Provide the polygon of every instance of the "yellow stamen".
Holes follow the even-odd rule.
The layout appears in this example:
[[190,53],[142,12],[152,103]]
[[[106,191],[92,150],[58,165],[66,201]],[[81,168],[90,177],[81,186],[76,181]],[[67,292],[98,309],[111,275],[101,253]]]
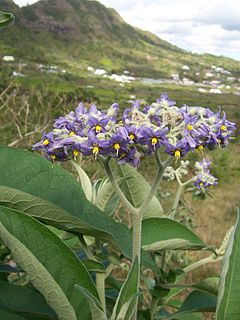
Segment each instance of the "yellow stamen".
[[123,125],[123,121],[121,120],[117,123],[119,123],[119,125]]
[[151,139],[152,146],[153,145],[154,145],[158,142],[158,138],[154,137]]
[[78,150],[74,150],[73,153],[74,157],[77,157],[79,155],[79,151]]
[[95,146],[92,151],[93,154],[96,155],[99,153],[99,147],[97,146]]
[[103,128],[99,125],[96,125],[95,128],[96,133],[99,133],[102,129]]
[[220,127],[221,131],[226,131],[227,129],[228,128],[224,125],[223,125]]
[[200,186],[201,187],[203,187],[203,183],[201,181]]
[[181,154],[179,150],[176,150],[174,154],[175,157],[178,158],[182,155]]
[[46,146],[49,144],[49,140],[47,139],[46,138],[43,142],[43,145]]
[[120,149],[120,145],[117,143],[116,142],[113,146],[115,150],[119,150]]
[[115,143],[113,146],[113,147],[117,152],[116,151],[117,155],[118,156],[119,151],[120,147],[119,143]]
[[75,136],[75,134],[72,130],[69,134],[69,137],[71,137]]
[[193,126],[190,124],[187,125],[187,130],[190,131],[194,130],[193,129]]
[[53,153],[50,157],[53,162],[56,158],[56,155],[54,154]]
[[129,133],[129,137],[132,142],[135,138],[135,135],[131,133],[130,135]]

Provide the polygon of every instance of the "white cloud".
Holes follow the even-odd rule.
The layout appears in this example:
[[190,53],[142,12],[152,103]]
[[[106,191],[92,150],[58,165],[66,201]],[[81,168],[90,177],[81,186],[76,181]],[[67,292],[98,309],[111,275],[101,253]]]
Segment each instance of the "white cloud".
[[109,0],[102,0],[101,2],[106,5],[115,8],[127,22],[133,25],[152,32],[156,34],[161,38],[179,46],[187,50],[200,53],[206,52],[218,55],[226,55],[240,60],[240,2],[237,0],[141,0],[137,1]]

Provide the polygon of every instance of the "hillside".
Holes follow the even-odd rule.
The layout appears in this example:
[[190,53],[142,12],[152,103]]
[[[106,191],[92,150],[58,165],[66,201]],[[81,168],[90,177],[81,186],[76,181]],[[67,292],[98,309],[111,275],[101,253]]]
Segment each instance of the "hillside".
[[12,54],[21,59],[41,63],[58,63],[67,66],[79,65],[86,66],[90,64],[95,67],[103,67],[109,71],[121,72],[126,69],[138,76],[153,77],[169,77],[172,73],[180,71],[182,66],[186,64],[191,67],[192,72],[201,71],[202,68],[212,64],[217,64],[235,73],[240,73],[240,63],[229,58],[192,54],[172,45],[152,34],[135,28],[124,22],[116,11],[105,7],[97,1],[81,0],[42,0],[32,5],[20,8],[11,0],[1,0],[1,10],[10,11],[15,14],[16,20],[12,27],[0,32],[1,40],[0,47],[2,55]]

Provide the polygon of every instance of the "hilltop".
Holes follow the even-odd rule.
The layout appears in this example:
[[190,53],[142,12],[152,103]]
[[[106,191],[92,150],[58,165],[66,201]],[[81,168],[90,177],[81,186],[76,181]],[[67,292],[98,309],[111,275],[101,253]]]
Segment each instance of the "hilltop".
[[107,8],[97,1],[81,0],[42,0],[32,5],[20,8],[11,0],[2,0],[0,9],[13,12],[16,18],[14,25],[1,32],[1,41],[0,46],[1,54],[12,54],[17,57],[24,60],[41,63],[58,63],[66,66],[75,65],[102,67],[111,72],[121,72],[127,69],[137,76],[153,77],[168,77],[175,72],[181,72],[182,66],[187,64],[190,68],[193,76],[195,72],[199,72],[203,68],[216,64],[229,70],[233,73],[240,74],[240,63],[230,58],[193,54],[176,47],[152,34],[133,27],[125,22],[115,10]]

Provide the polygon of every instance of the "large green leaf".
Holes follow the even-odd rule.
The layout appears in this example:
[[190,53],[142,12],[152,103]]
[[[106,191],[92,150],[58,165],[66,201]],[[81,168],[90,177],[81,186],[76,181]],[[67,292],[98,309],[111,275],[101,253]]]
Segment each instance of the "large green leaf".
[[0,11],[0,28],[7,26],[8,24],[14,20],[14,18],[13,14],[9,13],[5,13]]
[[[131,166],[127,164],[119,167],[120,176],[125,180],[121,182],[121,186],[126,196],[133,206],[137,208],[140,207],[150,190],[150,186],[143,176],[139,173],[138,173],[136,169]],[[163,210],[161,205],[158,199],[154,196],[147,208],[144,214],[144,218],[151,217],[159,217],[163,215]]]
[[138,260],[136,257],[135,260],[127,277],[120,291],[114,307],[113,312],[111,318],[111,320],[115,320],[122,311],[122,310],[126,305],[128,309],[129,310],[124,310],[125,314],[125,315],[129,313],[130,314],[134,311],[129,309],[134,308],[134,299],[138,293],[138,281],[139,265]]
[[214,312],[216,308],[217,296],[210,293],[193,290],[195,291],[191,292],[183,303],[181,307],[178,312],[179,313],[201,312]]
[[5,244],[11,251],[14,258],[23,270],[27,272],[33,284],[43,295],[61,320],[90,319],[90,312],[85,299],[73,285],[77,284],[81,285],[97,297],[97,291],[91,278],[84,266],[71,250],[54,234],[49,229],[39,222],[21,212],[16,211],[0,206],[0,236]]
[[143,220],[142,225],[142,246],[145,250],[150,251],[156,251],[166,249],[201,249],[207,246],[193,233],[193,232],[183,225],[173,220],[165,218],[151,218]]
[[[62,228],[66,230],[73,228],[76,222],[86,229],[86,233],[103,239],[115,243],[127,257],[131,257],[131,235],[125,225],[116,222],[112,219],[104,214],[95,206],[87,200],[79,183],[66,171],[57,165],[53,165],[45,159],[32,153],[23,150],[5,147],[0,147],[0,185],[20,190],[29,194],[48,201],[67,211],[72,216],[74,216],[72,222],[69,216],[65,217],[62,210],[58,214],[56,206],[52,211],[49,203],[43,208],[43,212],[41,213],[43,202],[32,198],[29,200],[21,199],[22,196],[15,191],[14,195],[7,189],[2,188],[0,193],[4,193],[4,195],[0,195],[3,200],[1,204],[14,205],[21,206],[21,209],[34,216],[36,209],[38,212],[36,216],[41,215],[40,219],[47,219],[48,223],[57,226],[58,220],[66,219]],[[24,204],[27,207],[23,208]]]
[[[19,190],[3,186],[0,186],[0,205],[6,206],[20,211],[32,216],[45,223],[70,232],[75,233],[82,233],[88,235],[100,237],[103,240],[109,241],[111,239],[107,233],[100,230],[94,229],[81,219],[68,213],[68,212],[50,202]],[[124,240],[120,237],[118,242],[114,241],[119,244],[120,248],[127,258],[131,258],[131,234],[125,226],[119,223],[114,222],[115,226],[120,229],[119,232],[119,236],[123,236]],[[158,270],[156,265],[147,252],[142,252],[142,264],[156,271]]]
[[175,313],[167,316],[159,317],[157,318],[160,319],[180,319],[179,316],[186,314],[200,312],[214,312],[216,308],[217,298],[217,296],[210,293],[198,291],[196,290],[192,292],[191,292],[183,303],[180,309]]
[[115,191],[112,187],[111,183],[109,182],[107,178],[103,179],[102,179],[100,183],[96,185],[96,183],[95,186],[96,186],[94,204],[101,210],[106,214],[110,216],[113,214],[118,205],[119,201],[119,199]]
[[221,271],[219,290],[217,307],[216,318],[218,320],[240,320],[240,275],[239,271],[240,259],[240,228],[239,209],[236,223],[229,240],[228,243],[223,262],[222,273]]
[[0,310],[0,319],[3,320],[30,320],[19,315],[5,311],[6,310]]
[[56,315],[46,302],[46,301],[40,293],[29,288],[21,286],[11,284],[6,281],[0,281],[0,292],[4,293],[0,295],[0,309],[4,309],[10,312],[17,313],[21,315],[36,316],[40,317],[42,319],[57,319]]
[[91,310],[92,318],[94,320],[107,320],[107,318],[105,312],[104,312],[101,304],[89,291],[82,287],[78,285],[74,286],[83,293],[87,300]]
[[76,170],[78,174],[82,188],[86,197],[88,201],[92,202],[93,191],[92,184],[90,179],[84,170],[74,161],[72,161],[72,164]]
[[211,277],[204,279],[199,282],[196,284],[192,286],[192,287],[202,291],[208,292],[217,295],[218,293],[219,281],[219,277]]

